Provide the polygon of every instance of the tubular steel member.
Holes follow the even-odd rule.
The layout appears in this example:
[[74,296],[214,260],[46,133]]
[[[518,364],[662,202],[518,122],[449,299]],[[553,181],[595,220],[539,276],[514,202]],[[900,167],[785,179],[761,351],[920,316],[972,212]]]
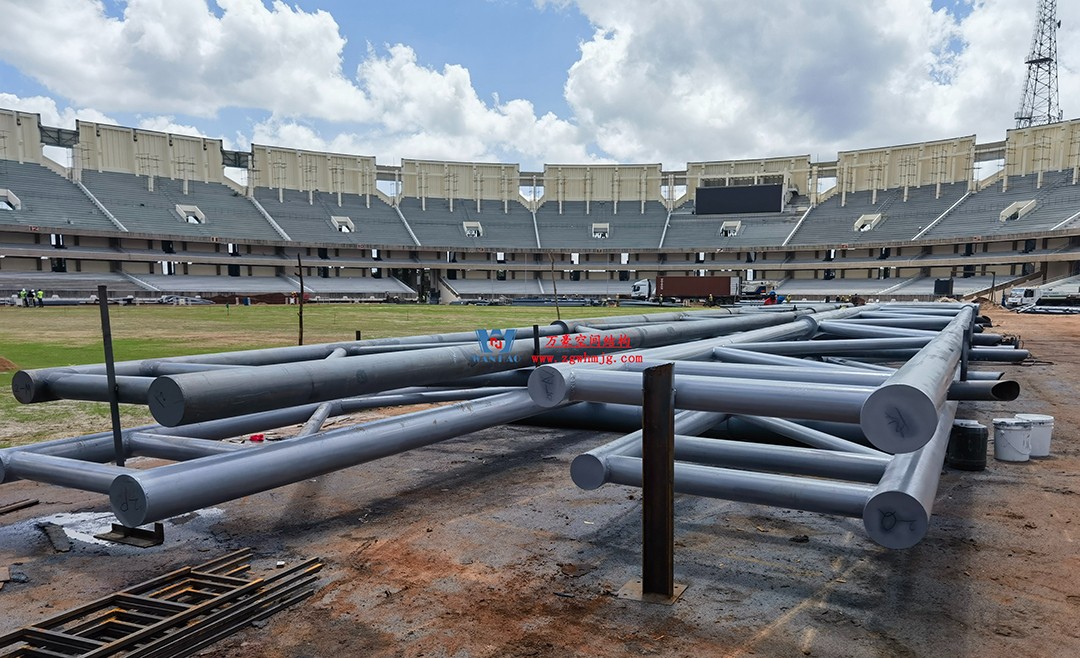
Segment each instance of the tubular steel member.
[[[846,338],[880,338],[903,337],[933,337],[938,332],[930,330],[888,327],[860,324],[853,324],[846,321],[824,321],[819,324],[819,329],[822,333]],[[1000,334],[991,333],[978,333],[971,336],[971,344],[981,346],[996,346],[1001,344],[1005,338]]]
[[[116,363],[116,375],[136,378],[217,370],[227,370],[243,366],[250,367],[293,363],[325,359],[341,348],[350,356],[362,354],[363,348],[394,345],[475,344],[476,332],[455,332],[450,333],[298,346],[294,346],[120,362]],[[54,379],[70,375],[106,375],[104,363],[17,371],[12,380],[12,391],[17,400],[25,404],[64,399],[86,399],[104,402],[106,393],[77,392],[68,398],[51,390]],[[562,326],[552,325],[538,328],[540,336],[554,336],[564,333]],[[98,385],[103,390],[108,388],[103,377],[99,380],[87,379],[73,381],[80,386]],[[514,329],[518,338],[531,338],[534,330],[531,326]],[[135,395],[135,383],[133,379],[129,384],[129,396]],[[139,400],[131,397],[130,403],[146,404],[146,399]],[[75,395],[95,395],[91,398],[75,397]]]
[[[675,434],[675,459],[680,462],[737,469],[803,475],[876,484],[881,478],[891,458],[883,453],[874,454],[841,452],[698,437]],[[602,458],[597,458],[597,451],[578,456],[571,464],[571,474],[574,482],[580,489],[591,490],[610,482],[610,473],[606,461],[608,456],[641,457],[640,450],[635,455],[619,449],[603,450],[618,443],[621,439],[598,449]]]
[[[637,430],[604,445],[577,456],[571,463],[570,471],[572,480],[580,488],[588,490],[598,488],[608,481],[607,457],[614,455],[640,457],[642,453],[642,430]],[[677,434],[692,435],[703,433],[726,418],[727,414],[699,411],[682,411],[675,414],[674,421],[674,430]],[[640,424],[640,409],[637,416]]]
[[[875,487],[865,484],[805,478],[767,473],[752,472],[675,462],[675,492],[748,503],[858,518],[862,518],[864,508]],[[610,483],[641,487],[641,458],[613,455],[610,459]]]
[[966,327],[970,325],[974,312],[973,307],[968,306],[961,309],[943,331],[902,366],[868,397],[862,411],[860,424],[866,437],[874,446],[891,453],[908,453],[919,449],[934,436],[939,416],[938,409],[945,403],[949,388],[960,359]]
[[[167,427],[246,413],[364,394],[407,385],[424,384],[519,368],[532,362],[533,344],[517,340],[497,354],[489,354],[488,347],[479,345],[450,347],[409,352],[344,358],[325,361],[262,366],[256,369],[224,370],[157,377],[149,389],[149,407],[156,420]],[[571,334],[570,345],[577,344],[575,336],[582,336],[582,346],[565,349],[543,347],[542,352],[548,355],[581,355],[601,352],[604,340],[621,341],[630,348],[646,348],[780,324],[796,318],[791,313],[772,316],[733,317],[690,323],[635,327],[597,334]]]
[[[678,375],[676,379],[676,404],[677,408],[755,415],[773,415],[778,412],[791,417],[852,422],[860,417],[860,410],[874,388],[828,384],[800,383]],[[640,405],[643,401],[640,380],[636,373],[582,368],[562,369],[550,366],[540,366],[530,378],[528,390],[534,401],[547,409],[573,401],[609,402]]]
[[865,506],[862,516],[867,533],[877,543],[891,549],[909,548],[923,539],[927,532],[957,404],[948,401],[938,418],[933,439],[918,451],[895,456]]
[[334,430],[307,437],[290,439],[256,449],[206,457],[198,460],[127,473],[116,478],[109,489],[112,511],[125,526],[134,527],[388,456],[489,427],[517,420],[541,411],[524,390],[371,422],[360,426]]
[[884,454],[880,451],[833,435],[825,432],[783,419],[758,416],[738,416],[738,418],[759,427],[818,449],[878,456]]
[[[722,363],[690,361],[677,361],[674,366],[677,374],[799,382],[832,383],[859,386],[879,386],[887,380],[889,373],[865,371],[848,371],[745,364],[737,365]],[[967,400],[1008,401],[1015,400],[1019,394],[1019,384],[1012,380],[995,381],[955,381],[949,387],[948,399]],[[645,361],[641,363],[625,365],[627,370],[639,371],[656,364],[652,361]]]

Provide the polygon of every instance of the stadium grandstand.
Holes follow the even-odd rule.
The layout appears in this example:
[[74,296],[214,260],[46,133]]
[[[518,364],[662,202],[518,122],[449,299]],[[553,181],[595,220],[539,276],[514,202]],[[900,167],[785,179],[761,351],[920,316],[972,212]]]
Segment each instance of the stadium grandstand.
[[[627,298],[633,281],[663,275],[730,276],[769,282],[795,300],[854,295],[874,299],[926,299],[936,296],[944,279],[954,295],[995,294],[1022,281],[1044,282],[1080,273],[1080,119],[1008,131],[1005,141],[979,144],[975,136],[840,152],[835,160],[815,162],[808,156],[689,163],[684,171],[669,171],[660,164],[547,164],[538,172],[522,171],[518,164],[404,160],[400,166],[378,165],[372,156],[312,152],[284,146],[254,145],[247,151],[226,151],[219,140],[80,121],[74,131],[41,125],[37,114],[0,109],[0,296],[9,301],[21,288],[44,289],[48,296],[87,297],[103,282],[116,294],[151,300],[165,295],[212,296],[289,295],[300,290],[299,266],[306,294],[319,300],[451,302],[565,296],[594,300]],[[61,165],[44,147],[68,149],[70,166]]]

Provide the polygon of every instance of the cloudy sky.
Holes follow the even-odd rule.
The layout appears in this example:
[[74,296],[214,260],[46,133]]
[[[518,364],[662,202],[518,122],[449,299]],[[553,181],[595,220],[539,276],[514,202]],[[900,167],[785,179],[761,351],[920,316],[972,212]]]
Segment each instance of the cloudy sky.
[[[678,170],[690,161],[810,154],[813,159],[833,159],[837,151],[976,134],[981,142],[1003,139],[1019,103],[1037,0],[532,0],[403,0],[397,3],[337,0],[0,0],[5,33],[0,42],[0,107],[38,112],[45,124],[73,127],[75,118],[221,138],[234,150],[258,143],[376,156],[380,164],[396,164],[403,158],[515,162],[534,170],[546,163],[608,162],[657,163]],[[1080,5],[1059,2],[1058,52],[1062,106],[1067,119],[1080,114]]]

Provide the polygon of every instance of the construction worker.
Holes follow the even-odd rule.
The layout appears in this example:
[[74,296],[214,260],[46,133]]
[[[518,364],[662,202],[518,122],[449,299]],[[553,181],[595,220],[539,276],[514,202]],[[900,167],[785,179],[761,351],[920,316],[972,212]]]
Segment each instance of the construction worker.
[[28,293],[25,287],[18,292],[19,305],[24,307],[27,306],[27,297]]
[[778,302],[777,293],[774,291],[770,291],[764,300],[763,305],[776,305]]
[[37,307],[42,308],[44,307],[44,293],[43,289],[38,289],[35,294],[36,296],[36,303]]

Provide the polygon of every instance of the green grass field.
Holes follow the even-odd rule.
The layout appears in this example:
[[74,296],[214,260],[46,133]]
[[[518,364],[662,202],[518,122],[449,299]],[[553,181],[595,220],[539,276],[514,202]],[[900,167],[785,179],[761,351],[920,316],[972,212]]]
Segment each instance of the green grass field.
[[[10,394],[10,381],[16,370],[103,362],[104,358],[98,307],[48,307],[40,309],[0,308],[0,448],[109,429],[109,410],[106,404],[66,401],[21,406]],[[293,345],[297,344],[297,306],[221,306],[178,306],[109,307],[116,361]],[[308,305],[304,312],[304,343],[309,344],[353,340],[358,329],[367,338],[550,324],[556,317],[555,308],[392,305]],[[562,310],[562,317],[591,317],[642,313],[649,309],[575,307]],[[123,405],[120,412],[125,426],[154,422],[144,407]]]

